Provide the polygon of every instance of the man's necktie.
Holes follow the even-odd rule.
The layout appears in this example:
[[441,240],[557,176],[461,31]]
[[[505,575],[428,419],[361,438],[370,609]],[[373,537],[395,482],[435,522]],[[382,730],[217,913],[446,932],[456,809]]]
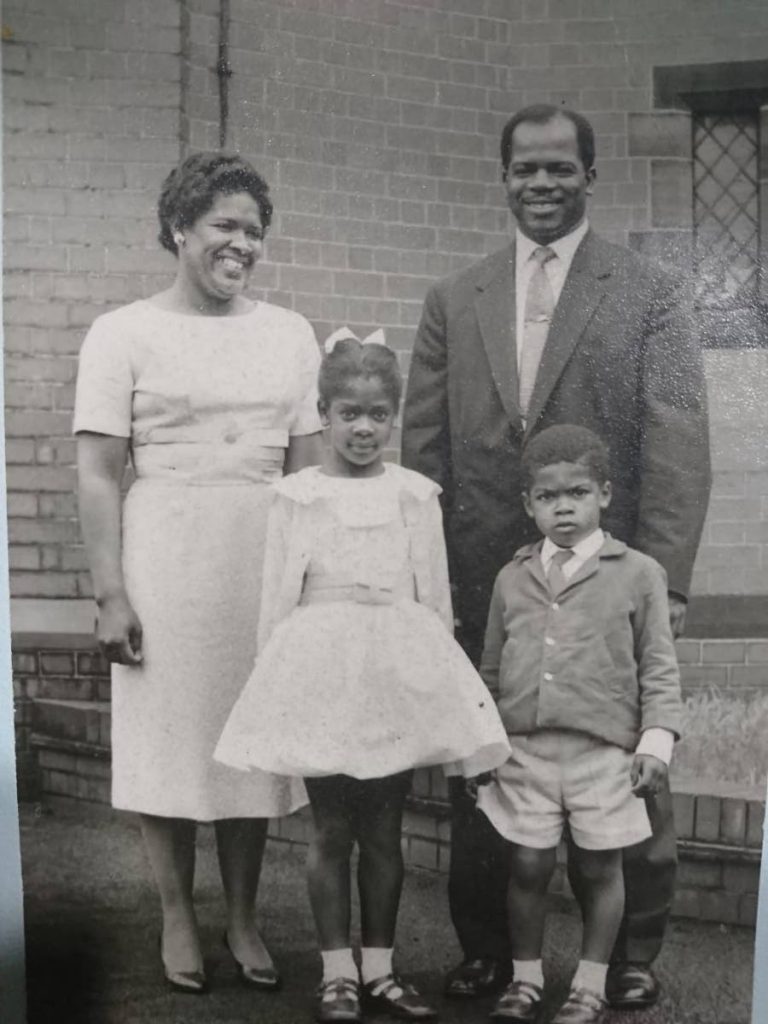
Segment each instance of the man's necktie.
[[553,594],[558,594],[565,586],[567,581],[563,571],[563,567],[573,556],[573,551],[570,549],[558,549],[552,557],[549,568],[548,577],[550,588]]
[[519,402],[522,418],[526,419],[535,381],[555,306],[554,294],[545,269],[545,264],[556,257],[554,251],[546,246],[535,248],[530,258],[536,265],[529,281],[525,303],[523,331],[519,376]]

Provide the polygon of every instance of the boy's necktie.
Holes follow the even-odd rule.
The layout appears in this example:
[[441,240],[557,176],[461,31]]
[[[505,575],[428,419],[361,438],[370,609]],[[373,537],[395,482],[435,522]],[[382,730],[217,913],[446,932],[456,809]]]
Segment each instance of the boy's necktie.
[[550,564],[548,575],[548,581],[551,589],[554,594],[559,593],[565,586],[567,581],[563,571],[563,567],[573,556],[573,551],[570,549],[558,549],[552,557]]
[[537,373],[555,306],[554,294],[545,269],[545,264],[556,257],[556,253],[548,246],[541,246],[534,250],[530,258],[536,265],[529,281],[525,303],[522,344],[519,375],[519,402],[522,418],[526,419]]

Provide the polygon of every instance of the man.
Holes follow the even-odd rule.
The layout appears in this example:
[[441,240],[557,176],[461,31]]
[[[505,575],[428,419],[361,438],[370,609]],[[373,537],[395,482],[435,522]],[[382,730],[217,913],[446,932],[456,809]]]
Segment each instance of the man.
[[[595,181],[593,129],[582,115],[544,104],[520,110],[506,125],[501,138],[502,176],[509,206],[518,223],[512,245],[437,285],[427,295],[413,353],[403,423],[403,462],[442,485],[445,522],[460,639],[475,664],[479,661],[492,585],[498,571],[533,534],[521,502],[520,454],[532,435],[556,423],[581,424],[601,435],[611,449],[614,498],[604,523],[613,535],[657,559],[667,571],[673,633],[679,636],[684,624],[687,594],[711,485],[703,366],[679,283],[629,250],[600,239],[589,228],[585,209]],[[477,996],[500,983],[508,958],[503,890],[506,877],[504,846],[458,785],[453,789],[452,857],[449,890],[452,917],[465,958],[446,978],[446,993],[455,996]],[[676,845],[668,789],[646,800],[654,836],[624,852],[627,911],[611,962],[607,993],[614,1008],[644,1007],[656,1001],[660,989],[650,967],[661,946],[674,888]],[[657,735],[648,750],[667,761],[671,752]],[[579,878],[570,878],[579,897]]]

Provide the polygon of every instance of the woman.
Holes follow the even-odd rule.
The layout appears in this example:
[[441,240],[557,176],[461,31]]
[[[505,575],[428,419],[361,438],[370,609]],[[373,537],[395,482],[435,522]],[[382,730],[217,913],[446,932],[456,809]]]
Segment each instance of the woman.
[[[171,288],[97,318],[81,351],[76,404],[81,522],[98,606],[97,634],[101,648],[113,665],[113,805],[140,813],[143,835],[163,906],[161,952],[166,978],[174,988],[198,994],[207,987],[192,898],[196,821],[213,821],[227,908],[226,941],[243,980],[265,989],[277,989],[281,982],[255,925],[254,904],[269,817],[289,813],[307,801],[302,786],[260,772],[240,773],[213,762],[211,752],[253,662],[269,481],[319,460],[320,447],[315,388],[319,356],[311,326],[297,314],[243,295],[273,213],[266,182],[239,156],[201,153],[190,156],[166,178],[159,201],[160,241],[179,261]],[[120,485],[129,451],[136,476],[120,516]]]

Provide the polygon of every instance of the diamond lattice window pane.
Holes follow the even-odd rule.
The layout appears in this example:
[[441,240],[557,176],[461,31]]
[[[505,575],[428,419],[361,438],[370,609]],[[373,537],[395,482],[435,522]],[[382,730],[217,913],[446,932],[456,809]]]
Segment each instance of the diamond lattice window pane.
[[695,115],[693,125],[694,230],[696,245],[699,299],[704,305],[717,307],[750,304],[756,295],[759,246],[758,173],[758,121],[755,113],[731,115]]

